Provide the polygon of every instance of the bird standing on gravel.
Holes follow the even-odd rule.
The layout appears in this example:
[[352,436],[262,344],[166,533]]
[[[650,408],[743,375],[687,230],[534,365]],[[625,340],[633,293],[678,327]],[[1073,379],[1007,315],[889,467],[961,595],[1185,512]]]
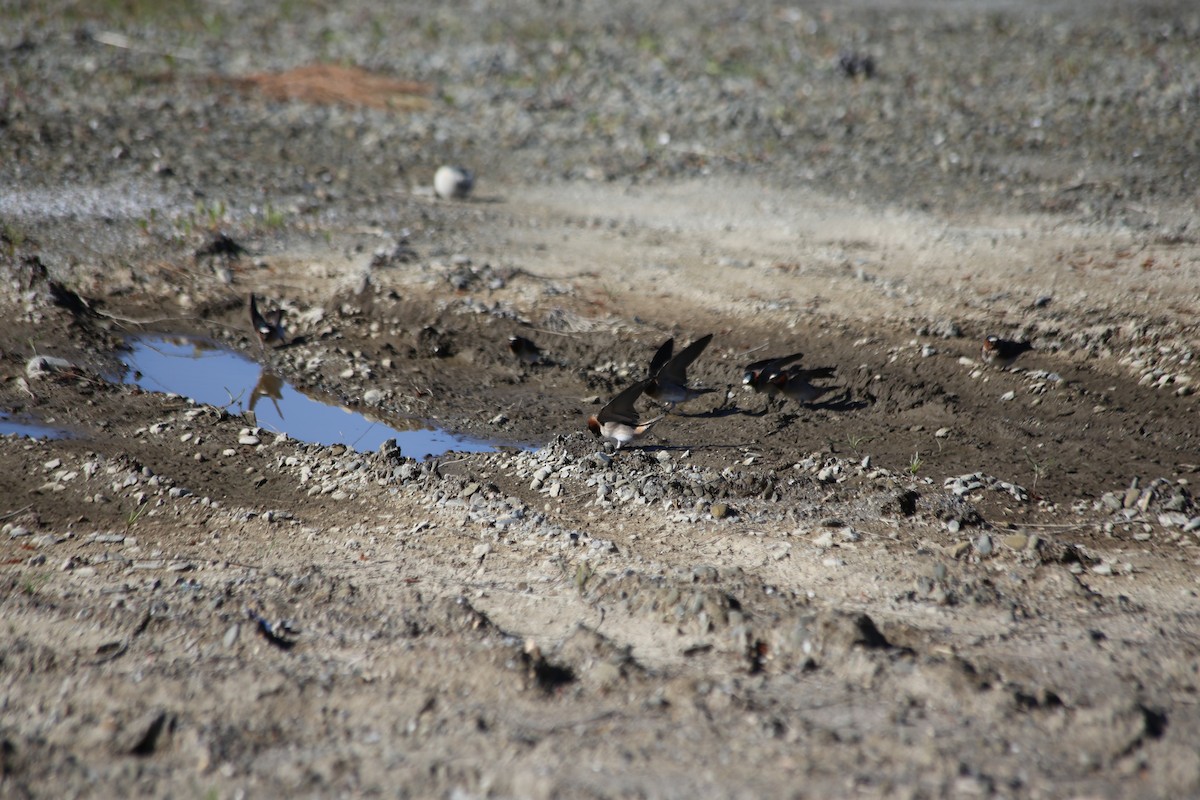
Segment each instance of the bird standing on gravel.
[[679,404],[713,391],[713,389],[695,389],[688,386],[686,370],[708,345],[713,337],[711,333],[693,342],[677,354],[672,355],[674,340],[670,339],[659,348],[651,362],[650,376],[646,383],[645,394],[660,403],[665,405],[669,411]]
[[285,339],[283,323],[284,309],[269,310],[265,315],[259,311],[255,294],[251,293],[249,297],[249,309],[252,326],[259,338],[261,346],[265,346],[276,342],[283,343]]
[[618,450],[627,443],[645,434],[663,415],[641,422],[634,406],[637,399],[642,395],[647,383],[646,381],[639,381],[626,388],[615,397],[596,414],[588,418],[588,427],[594,436],[608,438],[616,441]]
[[984,340],[981,351],[981,357],[985,363],[992,364],[1003,367],[1010,367],[1020,355],[1033,349],[1032,344],[1026,341],[1016,341],[1003,339],[995,335],[988,335]]

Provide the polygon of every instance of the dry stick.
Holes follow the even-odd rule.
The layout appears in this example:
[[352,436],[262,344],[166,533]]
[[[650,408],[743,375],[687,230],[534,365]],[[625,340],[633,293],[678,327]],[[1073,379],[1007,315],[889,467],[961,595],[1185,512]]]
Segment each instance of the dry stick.
[[93,34],[92,39],[98,43],[139,53],[194,61],[199,60],[199,54],[189,50],[183,50],[171,51],[159,50],[131,41],[129,37],[117,32],[109,31],[102,31]]
[[736,356],[738,360],[762,350],[766,349],[768,347],[768,343],[764,343],[764,344],[746,351]]
[[173,316],[145,319],[137,319],[125,317],[100,310],[94,310],[94,314],[116,321],[141,326],[166,322],[183,321],[196,321],[198,318],[194,316]]
[[32,504],[29,505],[11,512],[0,517],[0,521],[5,520],[18,515],[27,511],[32,508]]

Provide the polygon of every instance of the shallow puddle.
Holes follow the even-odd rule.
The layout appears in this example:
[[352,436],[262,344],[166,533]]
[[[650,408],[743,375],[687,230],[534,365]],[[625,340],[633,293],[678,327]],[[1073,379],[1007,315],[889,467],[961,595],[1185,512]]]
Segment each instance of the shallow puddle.
[[67,438],[72,435],[69,431],[46,424],[30,416],[12,413],[0,410],[0,436],[7,436],[12,435],[37,439],[54,439]]
[[150,391],[175,393],[235,413],[253,410],[258,426],[268,431],[284,432],[297,440],[325,444],[344,444],[362,452],[375,450],[386,440],[395,439],[403,455],[417,459],[450,451],[488,452],[510,444],[453,435],[420,419],[394,418],[385,422],[325,401],[308,396],[244,356],[209,340],[178,336],[145,336],[130,339],[122,360],[128,370],[124,380]]

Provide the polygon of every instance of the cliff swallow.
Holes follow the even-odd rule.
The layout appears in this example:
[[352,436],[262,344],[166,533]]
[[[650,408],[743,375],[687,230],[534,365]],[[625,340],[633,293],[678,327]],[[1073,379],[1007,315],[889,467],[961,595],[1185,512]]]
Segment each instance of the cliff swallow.
[[712,389],[695,389],[688,387],[687,368],[695,360],[711,341],[713,334],[708,334],[693,342],[677,354],[670,355],[673,344],[673,339],[665,343],[659,349],[651,363],[652,374],[645,387],[645,394],[666,406],[670,410],[679,404],[713,391]]
[[250,318],[253,327],[263,346],[276,342],[283,343],[285,339],[285,334],[282,322],[284,314],[283,309],[275,309],[264,314],[260,313],[255,295],[251,293],[249,299]]
[[539,347],[532,341],[521,336],[513,335],[508,338],[508,346],[510,350],[522,363],[530,365],[543,363],[544,357]]
[[743,381],[744,386],[756,392],[762,392],[770,396],[775,394],[776,388],[770,381],[789,364],[802,358],[803,353],[795,353],[788,356],[760,360],[747,365],[744,370]]
[[1021,342],[1002,339],[995,335],[987,335],[982,346],[981,355],[984,362],[1005,367],[1011,366],[1020,355],[1033,349],[1033,345],[1026,341]]
[[444,199],[464,199],[471,193],[474,183],[474,177],[472,173],[463,167],[445,165],[438,168],[434,177],[434,189],[437,195]]
[[814,402],[834,388],[814,386],[810,381],[814,378],[825,378],[832,377],[835,368],[829,367],[811,369],[802,369],[794,368],[780,372],[771,377],[770,383],[776,390],[797,403],[805,404]]
[[588,427],[594,436],[612,439],[617,442],[617,449],[646,433],[663,415],[644,421],[639,420],[638,414],[634,406],[636,401],[644,391],[648,381],[639,381],[626,388],[601,409],[598,414],[588,417]]

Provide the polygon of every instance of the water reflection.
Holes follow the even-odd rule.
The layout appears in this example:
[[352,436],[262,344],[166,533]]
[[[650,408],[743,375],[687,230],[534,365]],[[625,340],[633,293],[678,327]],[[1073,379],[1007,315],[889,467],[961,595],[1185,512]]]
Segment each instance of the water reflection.
[[265,397],[270,399],[277,414],[282,419],[283,413],[279,403],[283,398],[282,393],[284,382],[279,376],[264,369],[260,374],[258,381],[252,389],[248,407],[250,411],[255,411],[258,400]]
[[419,458],[451,451],[481,452],[497,450],[499,443],[450,434],[420,419],[372,417],[305,394],[244,356],[209,340],[190,337],[156,335],[131,338],[122,360],[129,372],[125,379],[147,390],[175,393],[209,405],[225,408],[231,413],[253,411],[260,428],[285,433],[299,440],[324,444],[344,444],[362,451],[375,450],[386,440],[395,438],[404,456]]
[[14,414],[0,409],[0,436],[16,435],[36,439],[52,439],[69,438],[72,434],[66,430],[49,426],[33,417],[25,414]]

